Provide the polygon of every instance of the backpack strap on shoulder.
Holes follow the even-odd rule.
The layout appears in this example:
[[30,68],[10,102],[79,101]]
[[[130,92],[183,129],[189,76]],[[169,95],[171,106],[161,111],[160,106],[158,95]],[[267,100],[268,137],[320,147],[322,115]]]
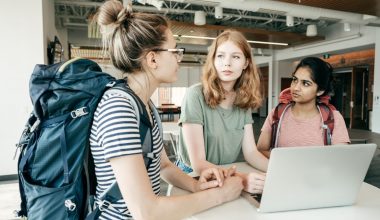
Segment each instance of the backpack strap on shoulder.
[[[131,103],[136,113],[137,121],[139,128],[141,137],[141,141],[145,166],[146,166],[147,170],[152,160],[158,156],[153,153],[152,126],[151,125],[147,127],[146,122],[142,122],[141,113],[143,111],[144,117],[148,117],[148,114],[140,99],[130,88],[125,86],[124,84],[119,83],[106,91],[105,94],[115,93],[119,94],[128,99]],[[101,201],[91,214],[86,217],[86,220],[98,219],[102,211],[107,208],[110,204],[115,202],[121,199],[122,197],[120,190],[116,181],[111,184],[111,186],[100,195],[99,200]],[[161,121],[157,110],[150,99],[149,106],[153,113],[158,126],[161,137],[163,131]],[[141,131],[142,128],[145,131]]]
[[124,83],[120,83],[105,92],[105,94],[116,93],[130,100],[131,104],[135,111],[138,125],[139,127],[142,148],[145,166],[148,168],[152,160],[158,156],[153,153],[153,149],[152,130],[151,132],[152,126],[148,119],[148,113],[143,105],[144,105],[138,96],[128,87]]
[[272,119],[273,119],[272,128],[271,141],[270,150],[278,146],[278,139],[280,132],[281,123],[284,115],[287,109],[292,106],[292,102],[288,102],[290,103],[279,103],[275,108]]
[[334,127],[334,121],[333,110],[327,105],[323,103],[318,103],[317,106],[319,111],[321,115],[322,121],[322,127],[324,131],[324,144],[327,145],[331,145],[331,139]]
[[151,109],[153,113],[159,129],[160,137],[163,138],[163,129],[161,119],[156,107],[155,106],[151,100],[149,102],[150,109]]
[[[122,197],[120,190],[116,181],[111,184],[111,186],[101,195],[100,195],[99,199],[101,202],[96,208],[90,215],[86,217],[86,220],[93,220],[98,219],[98,218],[103,210],[107,208],[110,204],[115,202],[121,199]],[[162,124],[157,110],[152,101],[150,99],[149,104],[149,105],[154,115],[158,125],[159,131],[162,138],[163,133]],[[116,86],[115,90],[123,92],[122,96],[130,97],[131,102],[135,109],[139,109],[143,108],[140,106],[139,108],[138,102],[136,102],[133,98],[133,96],[128,93],[124,93],[123,89],[119,90]],[[140,123],[139,120],[139,112],[136,112],[138,119],[138,123]],[[143,143],[147,144],[146,142]],[[153,156],[154,158],[154,155],[150,155]]]

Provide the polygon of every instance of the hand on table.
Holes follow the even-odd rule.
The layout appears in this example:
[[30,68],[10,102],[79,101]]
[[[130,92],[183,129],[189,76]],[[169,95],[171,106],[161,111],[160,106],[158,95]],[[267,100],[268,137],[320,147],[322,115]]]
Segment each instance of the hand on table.
[[235,174],[236,170],[236,169],[235,165],[227,169],[217,168],[210,168],[203,170],[199,178],[198,182],[198,186],[199,190],[203,190],[216,187],[221,187],[223,186],[226,179],[231,177]]
[[242,175],[242,176],[244,180],[244,191],[246,191],[250,193],[259,194],[261,194],[263,191],[266,175],[267,174],[260,172],[258,173],[254,172],[250,172],[252,173],[247,173]]

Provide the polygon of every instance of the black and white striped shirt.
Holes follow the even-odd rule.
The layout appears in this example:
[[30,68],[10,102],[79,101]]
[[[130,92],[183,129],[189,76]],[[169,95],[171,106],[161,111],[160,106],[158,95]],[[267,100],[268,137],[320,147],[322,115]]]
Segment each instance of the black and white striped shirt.
[[[129,100],[121,95],[116,93],[114,94],[110,93],[103,96],[95,112],[90,138],[91,151],[93,155],[95,164],[95,172],[97,180],[97,187],[96,191],[97,197],[115,181],[115,177],[109,162],[111,158],[127,155],[142,154],[142,150],[138,125],[135,111],[133,106]],[[160,153],[163,148],[162,142],[156,120],[151,112],[154,125],[152,131],[153,151],[158,157],[153,160],[148,169],[148,174],[151,181],[154,193],[158,195],[160,191]],[[110,205],[101,215],[99,219],[130,219],[132,217],[123,199]]]

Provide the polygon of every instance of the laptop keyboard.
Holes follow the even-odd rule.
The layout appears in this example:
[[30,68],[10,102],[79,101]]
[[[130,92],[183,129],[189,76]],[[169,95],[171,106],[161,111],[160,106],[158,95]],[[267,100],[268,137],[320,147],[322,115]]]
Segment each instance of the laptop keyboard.
[[254,199],[260,203],[261,202],[262,194],[250,194],[253,199]]

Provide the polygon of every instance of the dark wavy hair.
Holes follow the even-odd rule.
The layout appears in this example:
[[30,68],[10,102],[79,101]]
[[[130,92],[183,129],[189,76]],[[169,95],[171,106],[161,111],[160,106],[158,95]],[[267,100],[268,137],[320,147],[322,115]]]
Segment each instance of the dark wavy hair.
[[293,76],[298,69],[302,67],[303,68],[307,68],[310,70],[312,79],[318,86],[318,91],[324,91],[323,95],[321,96],[326,95],[333,96],[334,94],[333,79],[333,74],[332,76],[333,69],[331,65],[327,62],[326,62],[319,58],[315,57],[307,57],[303,59],[302,59],[295,69],[295,70],[292,75]]

